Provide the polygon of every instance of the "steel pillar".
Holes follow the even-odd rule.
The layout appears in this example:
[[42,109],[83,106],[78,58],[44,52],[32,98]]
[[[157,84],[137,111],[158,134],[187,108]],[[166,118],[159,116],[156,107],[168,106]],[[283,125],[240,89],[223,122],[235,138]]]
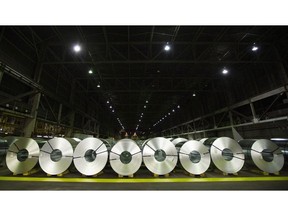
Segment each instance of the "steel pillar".
[[0,84],[1,86],[1,82],[3,77],[4,72],[4,68],[0,66]]
[[250,106],[253,118],[253,122],[256,123],[260,122],[259,121],[256,116],[256,114],[254,106],[252,102],[250,102]]
[[38,108],[40,103],[41,93],[37,93],[34,97],[31,98],[32,106],[31,112],[32,118],[27,118],[25,124],[23,131],[24,138],[25,137],[31,137],[31,136],[34,131],[35,126],[36,122],[37,112],[38,114]]
[[73,111],[71,111],[69,115],[69,128],[68,128],[66,133],[65,136],[66,137],[71,137],[73,134],[74,122],[75,116],[75,112]]
[[61,122],[62,108],[62,103],[61,105],[60,103],[59,108],[57,119],[57,123],[60,124]]

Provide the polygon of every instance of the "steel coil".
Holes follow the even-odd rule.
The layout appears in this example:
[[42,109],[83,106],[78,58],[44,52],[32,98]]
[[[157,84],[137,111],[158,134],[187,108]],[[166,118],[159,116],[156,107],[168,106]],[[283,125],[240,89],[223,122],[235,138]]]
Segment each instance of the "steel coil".
[[284,165],[284,157],[282,152],[279,146],[278,146],[273,142],[269,140],[265,139],[260,139],[258,140],[243,140],[239,141],[239,144],[246,150],[246,154],[248,154],[248,158],[250,157],[255,165],[261,170],[268,173],[276,173],[280,171],[283,167]]
[[40,150],[38,145],[36,141],[30,138],[16,137],[18,138],[13,138],[9,139],[9,147],[6,156],[6,163],[8,168],[12,173],[16,174],[20,174],[28,172],[37,164],[39,156]]
[[94,138],[90,137],[92,138],[87,138],[81,141],[74,150],[73,159],[74,164],[77,170],[84,175],[89,176],[95,175],[102,171],[104,168],[107,162],[108,158],[108,154],[106,145],[100,139]]
[[204,144],[204,142],[209,138],[203,138],[199,140],[200,142]]
[[141,150],[137,144],[133,140],[129,139],[121,139],[112,147],[109,156],[110,164],[112,168],[117,174],[125,176],[129,176],[132,175],[138,171],[141,165],[142,161],[142,155]]
[[241,170],[244,164],[245,157],[242,149],[240,145],[233,139],[226,137],[220,137],[222,138],[218,138],[214,141],[211,144],[210,152],[212,160],[215,166],[220,170],[226,173],[236,173]]
[[70,142],[64,138],[60,138],[56,137],[47,141],[43,146],[40,151],[40,155],[39,160],[40,166],[45,173],[52,175],[56,175],[62,173],[68,169],[72,162],[73,158],[73,148]]
[[188,141],[186,138],[179,138],[181,137],[174,139],[173,138],[172,142],[175,146],[180,143],[182,144]]
[[204,144],[199,141],[193,140],[189,140],[183,144],[179,151],[179,159],[182,166],[186,171],[190,173],[195,175],[199,175],[205,173],[209,167],[211,162],[210,153],[209,155],[209,150]]
[[175,167],[177,163],[178,158],[177,154],[177,150],[172,142],[162,137],[157,137],[152,139],[151,139],[144,145],[143,152],[143,160],[145,165],[148,169],[150,171],[155,174],[162,175],[164,175],[170,173]]

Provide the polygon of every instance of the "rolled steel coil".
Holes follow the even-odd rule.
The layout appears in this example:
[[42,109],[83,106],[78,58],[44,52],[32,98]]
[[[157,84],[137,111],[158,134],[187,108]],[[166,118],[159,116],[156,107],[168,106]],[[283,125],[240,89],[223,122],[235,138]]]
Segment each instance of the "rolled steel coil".
[[40,151],[40,154],[39,161],[41,169],[48,174],[53,175],[57,175],[62,173],[68,169],[72,162],[73,158],[73,148],[71,144],[67,139],[55,137],[47,141],[43,146]]
[[283,167],[284,165],[284,157],[282,152],[279,146],[278,146],[273,142],[269,140],[265,139],[260,139],[258,140],[240,140],[239,143],[243,148],[245,153],[245,156],[247,156],[248,161],[252,159],[253,163],[261,170],[268,173],[276,173],[280,171]]
[[176,138],[171,141],[176,147],[177,144],[181,144],[179,143],[183,144],[188,141],[186,138],[184,138],[178,137],[180,138]]
[[9,147],[6,156],[6,163],[9,170],[14,174],[22,174],[28,172],[33,168],[34,168],[38,161],[40,150],[38,145],[36,141],[30,138],[18,137],[14,137],[16,138],[10,137],[8,143],[9,141]]
[[143,149],[143,160],[145,165],[148,169],[150,171],[155,174],[160,175],[164,175],[169,173],[174,169],[176,165],[178,160],[177,151],[173,143],[165,138],[161,137],[151,138],[144,146]]
[[209,138],[203,138],[199,140],[200,142],[204,144],[204,142]]
[[[241,147],[235,140],[228,137],[223,137],[215,139],[212,143],[212,141],[207,145],[211,144],[210,153],[213,162],[216,167],[223,172],[228,173],[236,173],[241,170],[244,164],[245,158],[243,151]],[[207,140],[206,139],[205,144]]]
[[137,144],[137,143],[130,139],[121,139],[112,147],[109,154],[109,158],[110,164],[112,168],[117,174],[125,176],[129,176],[132,175],[138,171],[141,165],[142,161],[142,154],[141,150]]
[[107,162],[108,158],[108,152],[107,148],[105,144],[102,140],[95,138],[90,137],[81,141],[77,146],[74,151],[73,157],[73,161],[76,168],[81,174],[88,176],[96,175],[97,174],[103,170]]
[[183,144],[179,151],[179,159],[182,166],[186,171],[190,173],[195,175],[199,175],[205,173],[209,167],[211,162],[211,160],[209,152],[209,148],[207,148],[204,144],[199,141],[193,140],[189,140]]

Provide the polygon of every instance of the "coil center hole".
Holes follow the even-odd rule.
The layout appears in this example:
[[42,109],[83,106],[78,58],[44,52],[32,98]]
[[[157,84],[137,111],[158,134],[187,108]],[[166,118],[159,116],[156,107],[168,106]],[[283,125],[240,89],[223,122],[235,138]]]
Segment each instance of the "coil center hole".
[[233,159],[233,153],[230,149],[226,148],[224,149],[223,149],[222,153],[222,157],[225,159],[223,160],[230,161]]
[[23,162],[24,161],[28,158],[29,154],[29,153],[26,149],[22,149],[18,151],[20,152],[17,153],[17,157],[18,161]]
[[51,153],[50,155],[50,159],[54,162],[59,162],[57,161],[61,160],[62,156],[62,151],[58,149],[54,149]]
[[123,164],[127,164],[131,162],[132,158],[132,157],[131,153],[127,151],[123,151],[120,155],[120,160]]
[[189,158],[192,163],[199,163],[201,159],[201,156],[199,152],[194,150],[191,152],[190,151]]
[[155,151],[154,156],[157,161],[160,162],[164,161],[166,159],[166,155],[165,151],[161,150],[163,149],[159,149]]
[[274,158],[274,155],[271,151],[271,149],[264,149],[261,153],[263,160],[267,162],[272,162]]
[[97,154],[96,153],[93,149],[90,149],[86,151],[84,157],[87,162],[93,162],[96,158]]

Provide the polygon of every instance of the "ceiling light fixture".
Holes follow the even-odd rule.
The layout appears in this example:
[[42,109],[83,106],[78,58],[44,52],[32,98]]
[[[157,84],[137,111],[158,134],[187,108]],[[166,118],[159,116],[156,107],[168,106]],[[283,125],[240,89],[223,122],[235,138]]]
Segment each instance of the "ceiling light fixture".
[[73,48],[76,53],[80,52],[81,50],[81,46],[78,44],[76,44],[76,46],[75,44]]
[[180,109],[180,105],[178,105],[177,108]]
[[222,71],[222,74],[225,74],[223,75],[228,74],[229,71],[228,70],[224,68]]
[[191,96],[195,97],[196,95],[196,93],[192,93],[194,94]]
[[101,87],[99,83],[97,84],[97,88],[100,88]]
[[258,47],[254,45],[253,44],[252,51],[254,52],[258,50]]
[[88,71],[89,74],[93,74],[93,71],[91,70]]
[[167,43],[164,48],[165,51],[169,51],[170,49],[170,45]]

